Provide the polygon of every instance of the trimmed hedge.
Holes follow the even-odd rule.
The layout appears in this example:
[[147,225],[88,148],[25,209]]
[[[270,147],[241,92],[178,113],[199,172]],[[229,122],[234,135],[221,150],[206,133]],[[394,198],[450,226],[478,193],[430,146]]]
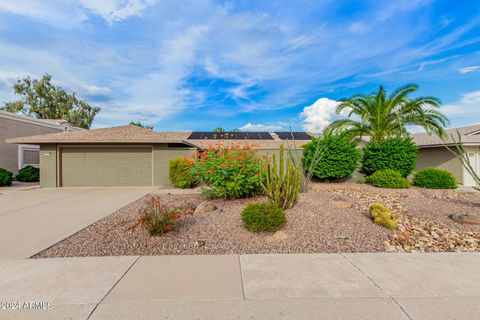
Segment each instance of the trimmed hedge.
[[1,168],[0,169],[0,186],[9,186],[12,184],[13,178],[13,173],[5,169]]
[[194,163],[191,159],[185,158],[176,158],[169,161],[168,169],[169,171],[169,177],[170,181],[174,187],[183,189],[188,188],[192,188],[196,184],[194,173],[193,175],[192,168]]
[[315,138],[309,143],[303,146],[304,147],[302,162],[305,169],[309,167],[317,147],[322,148],[322,155],[320,161],[318,161],[314,169],[314,176],[319,179],[339,179],[351,176],[355,169],[357,168],[360,157],[360,152],[357,143],[353,142],[344,134],[328,134],[319,139]]
[[283,210],[277,206],[269,202],[258,202],[256,203],[252,203],[246,206],[243,210],[241,216],[243,223],[245,228],[253,232],[265,231],[270,232],[275,232],[284,225],[286,221],[285,214]]
[[418,149],[416,145],[410,137],[394,137],[379,142],[371,140],[366,146],[363,151],[362,166],[362,170],[365,174],[370,175],[380,170],[386,169],[390,169],[398,171],[404,177],[408,176],[414,170],[418,153]]
[[24,182],[38,182],[40,178],[40,169],[29,165],[19,170],[18,174],[16,176],[16,180]]
[[453,174],[446,170],[431,167],[418,171],[415,175],[413,181],[416,186],[432,189],[454,189],[458,187],[457,182]]
[[403,177],[398,171],[389,169],[383,169],[385,170],[380,170],[376,172],[372,175],[367,178],[367,182],[377,187],[383,188],[400,189],[406,189],[410,187],[410,183],[408,179]]

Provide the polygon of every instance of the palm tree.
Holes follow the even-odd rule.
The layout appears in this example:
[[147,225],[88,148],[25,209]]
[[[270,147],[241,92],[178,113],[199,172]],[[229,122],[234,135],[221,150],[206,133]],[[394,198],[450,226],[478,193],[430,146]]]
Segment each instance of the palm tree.
[[403,135],[407,134],[406,126],[411,125],[419,126],[425,129],[429,134],[433,133],[441,137],[445,135],[444,128],[448,123],[448,119],[435,108],[439,107],[441,103],[438,98],[429,96],[424,96],[412,99],[408,96],[417,90],[418,86],[413,84],[409,84],[396,89],[388,98],[382,85],[377,92],[367,96],[359,94],[347,99],[342,99],[336,110],[337,115],[347,111],[347,118],[337,120],[331,123],[327,129],[337,131],[345,131],[353,137],[370,136],[372,140],[381,141],[389,137]]

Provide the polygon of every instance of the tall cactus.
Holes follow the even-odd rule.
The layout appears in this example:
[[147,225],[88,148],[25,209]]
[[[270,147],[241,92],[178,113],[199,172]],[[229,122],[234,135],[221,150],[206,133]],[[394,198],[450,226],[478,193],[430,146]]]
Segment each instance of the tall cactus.
[[284,149],[283,145],[280,145],[279,154],[279,160],[278,169],[275,155],[273,155],[271,162],[267,162],[261,181],[261,185],[264,192],[272,203],[283,209],[291,208],[294,205],[298,195],[300,186],[301,170],[299,164],[294,165],[290,154],[288,154],[285,162],[284,155]]

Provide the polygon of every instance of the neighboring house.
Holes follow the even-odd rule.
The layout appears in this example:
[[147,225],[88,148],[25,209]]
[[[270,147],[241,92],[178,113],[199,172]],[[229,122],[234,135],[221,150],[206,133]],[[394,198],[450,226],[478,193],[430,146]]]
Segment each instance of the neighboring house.
[[454,175],[459,183],[465,186],[476,186],[475,181],[462,165],[461,161],[454,156],[444,145],[453,147],[452,134],[457,140],[457,129],[460,134],[463,143],[470,159],[470,162],[475,171],[480,175],[480,125],[474,125],[472,126],[448,129],[446,130],[447,138],[443,141],[437,136],[424,133],[420,134],[414,134],[413,138],[420,150],[416,168],[418,170],[428,167],[436,167],[448,170]]
[[24,116],[4,111],[0,111],[0,167],[16,173],[22,168],[27,165],[39,166],[39,145],[24,144],[16,145],[8,144],[4,141],[7,139],[17,138],[25,136],[80,130],[80,128],[74,127],[64,120],[42,120]]
[[[129,125],[117,127],[25,137],[7,140],[11,143],[40,145],[40,180],[43,187],[117,186],[163,186],[169,184],[168,171],[168,161],[177,157],[196,155],[197,150],[204,149],[219,143],[227,145],[247,142],[262,152],[271,152],[278,151],[280,144],[289,144],[284,133],[223,133],[201,132],[157,132],[135,126]],[[303,138],[295,143],[298,149],[301,145],[308,142],[311,137],[304,133],[295,133],[296,138]]]

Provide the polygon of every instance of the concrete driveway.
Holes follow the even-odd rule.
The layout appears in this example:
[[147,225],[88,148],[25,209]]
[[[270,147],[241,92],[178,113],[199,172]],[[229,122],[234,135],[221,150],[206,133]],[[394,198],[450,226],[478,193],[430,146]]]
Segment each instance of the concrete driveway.
[[0,259],[27,258],[47,248],[135,200],[156,189],[155,187],[106,187],[104,188],[74,188],[40,189],[21,191],[0,195]]

